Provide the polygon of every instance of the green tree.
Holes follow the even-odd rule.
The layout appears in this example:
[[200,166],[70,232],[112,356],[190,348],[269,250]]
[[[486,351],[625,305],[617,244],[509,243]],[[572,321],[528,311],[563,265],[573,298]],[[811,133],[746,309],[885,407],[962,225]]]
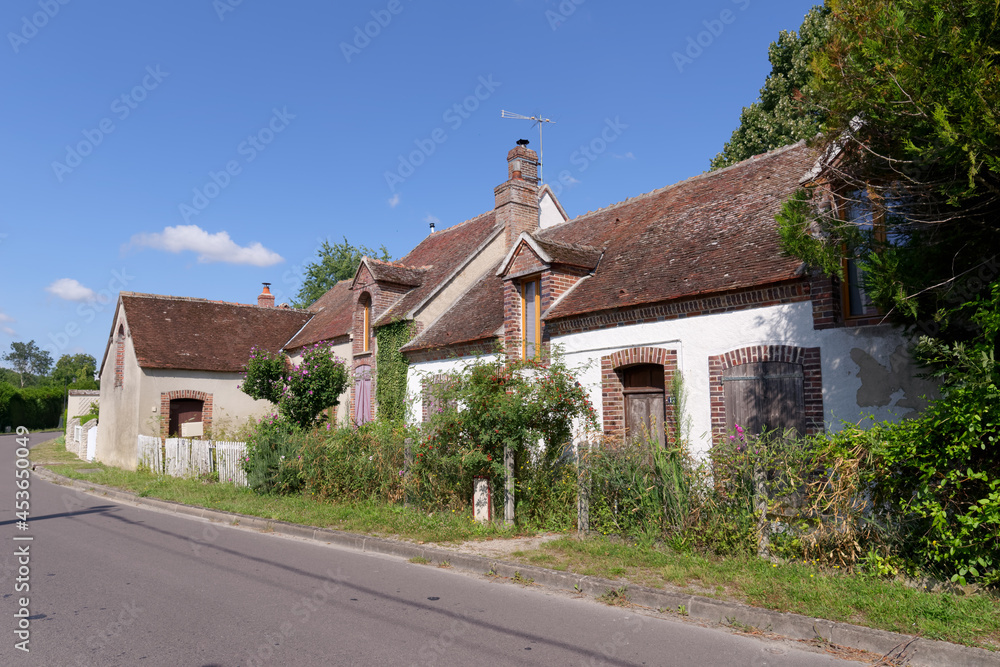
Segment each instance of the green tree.
[[51,381],[60,386],[71,386],[78,389],[97,388],[98,384],[94,379],[96,371],[96,361],[94,357],[88,354],[78,354],[72,355],[64,354],[57,361],[50,375]]
[[288,363],[281,353],[273,354],[255,347],[245,368],[245,377],[241,387],[242,391],[253,398],[267,400],[277,405],[280,416],[288,422],[301,427],[309,427],[322,420],[322,410],[338,405],[340,396],[347,386],[348,374],[344,361],[333,354],[331,346],[325,342],[306,348],[301,363],[297,365]]
[[18,375],[21,389],[38,377],[46,375],[53,364],[49,352],[39,349],[34,340],[27,343],[19,342],[12,342],[10,352],[4,354],[3,358]]
[[[1000,40],[997,25],[1000,3],[984,0],[857,0],[831,3],[830,38],[814,60],[813,100],[828,115],[822,145],[829,157],[827,175],[848,197],[848,205],[868,210],[858,223],[802,193],[786,205],[779,220],[786,250],[834,273],[843,254],[859,259],[865,270],[865,289],[876,304],[899,323],[919,324],[923,332],[952,342],[980,338],[983,330],[966,305],[998,278],[997,250],[1000,246],[1000,72],[997,62]],[[877,233],[868,222],[884,220],[885,234]]]
[[385,261],[392,261],[384,245],[377,251],[365,246],[356,247],[350,244],[345,237],[343,242],[331,245],[329,241],[324,241],[318,252],[318,260],[307,265],[305,269],[305,278],[292,304],[295,308],[307,308],[321,297],[339,281],[352,279],[361,260],[364,256]]
[[821,109],[808,103],[810,93],[811,65],[815,53],[824,46],[829,35],[830,9],[818,4],[807,13],[799,31],[781,31],[777,40],[769,45],[768,56],[772,69],[760,91],[760,99],[741,111],[739,126],[722,150],[711,162],[711,170],[720,169],[756,155],[805,139],[811,139],[819,133],[824,114]]

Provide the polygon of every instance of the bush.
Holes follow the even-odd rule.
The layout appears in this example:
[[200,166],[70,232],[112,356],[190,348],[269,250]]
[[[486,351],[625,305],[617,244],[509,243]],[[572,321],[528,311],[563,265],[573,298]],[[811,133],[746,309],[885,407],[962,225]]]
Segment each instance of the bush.
[[21,389],[5,383],[0,383],[0,432],[8,427],[12,430],[19,426],[33,430],[57,427],[64,406],[65,392],[63,387],[54,386],[28,387]]
[[247,443],[247,455],[242,465],[247,475],[248,486],[257,493],[272,493],[285,494],[298,492],[303,487],[299,468],[291,463],[298,459],[302,446],[302,431],[296,424],[272,415],[253,424]]
[[329,425],[303,437],[298,459],[293,463],[298,469],[305,492],[320,499],[353,500],[379,500],[392,503],[404,500],[404,440],[413,435],[412,431],[397,423],[374,420],[358,428],[348,427],[333,428]]

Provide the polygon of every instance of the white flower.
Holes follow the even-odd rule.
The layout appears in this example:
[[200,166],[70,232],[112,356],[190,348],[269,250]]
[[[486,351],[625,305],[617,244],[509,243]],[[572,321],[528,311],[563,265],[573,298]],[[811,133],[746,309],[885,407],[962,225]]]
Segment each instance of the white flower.
[[370,455],[368,459],[369,461],[373,461],[373,455]]

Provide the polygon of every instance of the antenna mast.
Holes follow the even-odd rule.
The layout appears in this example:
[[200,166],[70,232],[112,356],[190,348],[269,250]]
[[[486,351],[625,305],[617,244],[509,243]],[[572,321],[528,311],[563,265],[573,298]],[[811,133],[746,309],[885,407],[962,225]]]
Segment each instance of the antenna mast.
[[543,150],[542,133],[543,123],[555,123],[551,119],[543,118],[540,116],[526,116],[511,112],[502,109],[501,116],[503,118],[527,120],[531,120],[538,125],[539,131],[539,184],[543,183],[542,174]]

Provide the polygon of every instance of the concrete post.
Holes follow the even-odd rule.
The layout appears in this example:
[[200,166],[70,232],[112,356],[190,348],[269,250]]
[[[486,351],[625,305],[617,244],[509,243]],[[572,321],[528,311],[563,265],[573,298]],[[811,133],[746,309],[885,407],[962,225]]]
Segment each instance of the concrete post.
[[578,478],[578,533],[583,535],[589,532],[589,504],[590,480],[589,461],[590,445],[589,441],[580,441],[577,446]]

